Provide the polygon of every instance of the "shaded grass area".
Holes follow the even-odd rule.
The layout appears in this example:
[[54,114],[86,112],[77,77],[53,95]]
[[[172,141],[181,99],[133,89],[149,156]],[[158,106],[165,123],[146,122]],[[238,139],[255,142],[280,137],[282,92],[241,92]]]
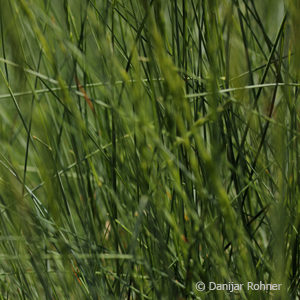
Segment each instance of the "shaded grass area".
[[[46,0],[1,0],[0,115],[0,299],[299,299],[299,211],[300,164],[299,157],[299,42],[297,37],[299,1],[261,1],[189,0],[160,1],[116,0],[112,1]],[[197,281],[223,283],[245,283],[249,282],[280,283],[284,287],[279,291],[253,291],[245,289],[236,294],[223,291],[197,291],[195,285]]]

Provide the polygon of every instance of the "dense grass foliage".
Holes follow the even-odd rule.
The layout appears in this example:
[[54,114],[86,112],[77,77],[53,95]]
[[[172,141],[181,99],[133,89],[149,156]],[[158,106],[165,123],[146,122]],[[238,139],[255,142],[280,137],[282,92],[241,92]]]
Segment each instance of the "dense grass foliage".
[[[300,172],[299,122],[300,4],[299,0],[71,0],[0,0],[0,232],[0,299],[299,299],[300,271],[299,220]],[[224,291],[197,291],[194,285],[198,282],[237,283],[258,282],[283,284],[281,291],[253,291],[245,289],[235,293]]]

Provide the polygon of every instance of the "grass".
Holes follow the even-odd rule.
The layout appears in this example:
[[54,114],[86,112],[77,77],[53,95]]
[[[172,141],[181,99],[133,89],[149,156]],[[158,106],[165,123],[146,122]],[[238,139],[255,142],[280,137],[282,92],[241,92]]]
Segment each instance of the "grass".
[[[0,140],[0,299],[299,299],[300,272],[299,217],[300,176],[299,119],[299,77],[300,45],[297,37],[299,1],[209,0],[140,1],[136,0],[85,1],[73,0],[0,0]],[[279,283],[283,285],[281,291],[253,291],[245,288],[235,293],[224,291],[197,291],[195,284],[200,281],[222,283]]]

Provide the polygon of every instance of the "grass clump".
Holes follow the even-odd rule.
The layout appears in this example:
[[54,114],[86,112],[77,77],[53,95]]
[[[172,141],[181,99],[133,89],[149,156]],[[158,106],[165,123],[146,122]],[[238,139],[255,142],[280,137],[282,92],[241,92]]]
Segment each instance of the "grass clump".
[[[299,299],[299,162],[299,69],[299,43],[297,37],[297,2],[273,0],[260,1],[184,0],[165,1],[113,0],[107,1],[51,0],[1,0],[0,117],[0,284],[0,299],[234,299]],[[244,284],[244,288],[236,293],[209,290],[209,282]],[[279,291],[254,291],[247,288],[247,282],[283,284]],[[195,285],[199,280],[206,284],[206,291],[198,291]]]

